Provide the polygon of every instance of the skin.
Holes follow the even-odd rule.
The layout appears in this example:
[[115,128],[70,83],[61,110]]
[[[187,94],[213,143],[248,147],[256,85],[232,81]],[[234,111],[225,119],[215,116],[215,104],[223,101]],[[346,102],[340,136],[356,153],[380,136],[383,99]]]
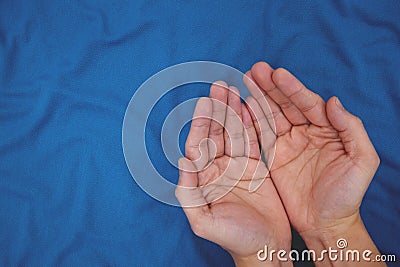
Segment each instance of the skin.
[[[232,256],[237,266],[292,266],[291,262],[281,263],[277,261],[269,262],[262,262],[257,259],[256,253],[266,245],[272,249],[283,249],[290,250],[291,240],[291,234],[289,222],[278,194],[270,178],[266,166],[260,159],[260,152],[256,132],[249,111],[241,102],[237,89],[233,87],[228,88],[224,82],[217,82],[211,88],[209,98],[201,98],[198,102],[195,110],[189,135],[185,146],[186,158],[179,159],[180,176],[176,194],[189,220],[192,229],[196,235],[217,243],[226,249]],[[254,176],[256,181],[265,179],[256,192],[249,193],[249,185]]]
[[[362,223],[359,209],[364,195],[379,165],[379,158],[360,119],[348,112],[341,104],[337,97],[330,98],[326,103],[322,98],[305,87],[301,82],[285,69],[273,70],[267,63],[261,62],[254,65],[250,71],[246,73],[244,80],[253,96],[248,101],[258,117],[271,117],[275,118],[276,151],[271,170],[271,176],[284,204],[290,222],[306,242],[308,248],[320,251],[329,247],[337,248],[336,243],[337,239],[344,238],[348,241],[348,249],[370,249],[374,255],[380,254]],[[339,262],[330,262],[326,260],[322,262],[316,262],[317,266],[357,266],[361,263]],[[260,112],[266,100],[271,108],[269,112]],[[362,266],[385,266],[384,263],[374,262],[366,263]],[[269,147],[262,147],[268,151]],[[259,123],[265,123],[265,119]]]
[[[252,95],[246,100],[247,106],[240,104],[236,88],[230,87],[229,93],[224,82],[211,86],[210,97],[200,99],[196,107],[191,129],[186,144],[186,157],[179,160],[180,174],[176,195],[183,207],[195,234],[221,245],[231,254],[237,266],[268,266],[293,265],[289,262],[272,261],[262,262],[257,260],[256,253],[266,245],[271,249],[290,251],[291,240],[289,222],[300,234],[309,248],[319,253],[329,247],[337,249],[337,240],[344,237],[348,243],[346,249],[371,250],[371,259],[379,253],[362,222],[359,210],[365,192],[374,175],[379,164],[379,158],[369,139],[360,119],[349,113],[334,96],[327,103],[318,95],[309,90],[287,70],[281,69],[273,70],[267,63],[259,62],[244,76],[244,81]],[[327,257],[322,261],[315,262],[316,266],[360,266],[360,262],[331,261]],[[264,181],[255,192],[249,191],[250,180]],[[363,262],[361,266],[387,266],[383,262]],[[259,145],[263,149],[266,165],[260,162]]]

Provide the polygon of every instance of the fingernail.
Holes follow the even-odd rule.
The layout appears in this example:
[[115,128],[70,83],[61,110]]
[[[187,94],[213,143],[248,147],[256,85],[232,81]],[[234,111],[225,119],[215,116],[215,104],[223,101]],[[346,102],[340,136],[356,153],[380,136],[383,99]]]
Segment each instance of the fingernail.
[[344,108],[341,102],[340,102],[339,98],[336,97],[335,102],[338,107],[343,110],[344,110]]

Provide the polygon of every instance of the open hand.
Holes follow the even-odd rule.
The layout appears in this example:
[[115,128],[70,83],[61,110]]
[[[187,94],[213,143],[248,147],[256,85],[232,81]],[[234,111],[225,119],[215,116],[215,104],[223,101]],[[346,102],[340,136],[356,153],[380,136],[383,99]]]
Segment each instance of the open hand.
[[[332,97],[327,103],[318,95],[307,89],[304,85],[285,69],[274,70],[266,63],[261,62],[254,65],[251,71],[247,72],[244,80],[253,96],[246,100],[261,124],[265,124],[273,117],[275,122],[276,146],[275,156],[271,169],[271,176],[280,195],[291,223],[306,240],[308,235],[313,236],[323,235],[324,232],[334,231],[339,227],[346,228],[360,220],[359,209],[362,199],[371,180],[379,164],[379,158],[364,128],[360,119],[346,111],[336,97]],[[270,148],[263,146],[263,149],[267,155]],[[271,107],[270,112],[265,108],[266,102]]]
[[[179,159],[180,176],[176,194],[188,218],[194,233],[199,236],[219,244],[231,253],[237,265],[258,265],[256,253],[266,245],[272,248],[290,250],[291,240],[291,234],[289,222],[278,194],[269,176],[269,171],[261,160],[258,139],[250,114],[245,105],[241,103],[238,90],[233,87],[229,87],[223,82],[219,82],[212,85],[209,98],[202,98],[198,101],[185,147],[187,157]],[[250,181],[265,180],[255,192],[249,192]]]

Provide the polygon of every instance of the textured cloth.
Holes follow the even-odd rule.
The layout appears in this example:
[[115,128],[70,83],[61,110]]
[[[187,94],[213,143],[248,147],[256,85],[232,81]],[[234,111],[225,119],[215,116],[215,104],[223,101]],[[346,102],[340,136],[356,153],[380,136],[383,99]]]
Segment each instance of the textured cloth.
[[[126,166],[122,150],[121,130],[125,110],[135,90],[152,75],[166,67],[186,61],[205,60],[223,63],[245,72],[257,61],[267,61],[274,67],[283,66],[291,71],[310,88],[326,98],[336,94],[349,110],[361,118],[381,158],[381,165],[364,199],[362,213],[366,226],[382,253],[395,253],[400,258],[400,176],[399,138],[400,134],[400,77],[397,72],[400,68],[400,1],[241,1],[192,2],[176,1],[19,1],[3,0],[0,4],[0,266],[232,266],[233,262],[228,253],[218,246],[194,235],[181,209],[163,204],[151,198],[134,182]],[[178,172],[162,155],[158,132],[166,113],[186,98],[208,94],[208,86],[198,86],[184,94],[165,96],[155,109],[161,111],[150,117],[148,145],[149,152],[160,170],[173,181],[177,180]],[[181,137],[181,143],[185,138],[186,128]]]

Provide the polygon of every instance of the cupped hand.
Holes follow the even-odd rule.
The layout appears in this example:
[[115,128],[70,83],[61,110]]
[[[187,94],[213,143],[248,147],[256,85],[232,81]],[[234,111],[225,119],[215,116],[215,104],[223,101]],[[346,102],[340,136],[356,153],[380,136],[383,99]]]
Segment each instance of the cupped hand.
[[[271,176],[281,198],[291,223],[300,234],[305,238],[309,235],[318,235],[328,231],[333,231],[338,227],[347,227],[359,220],[359,209],[362,199],[371,180],[379,164],[379,158],[366,132],[360,119],[351,114],[344,108],[336,97],[331,97],[327,103],[318,95],[309,90],[297,79],[285,69],[274,70],[266,63],[261,62],[254,65],[250,71],[245,74],[244,81],[253,95],[247,101],[252,111],[252,116],[257,118],[259,124],[265,124],[274,120],[274,130],[276,137],[276,148],[274,160],[271,169]],[[267,155],[271,148],[262,146],[264,151]],[[270,109],[266,108],[268,103]]]
[[[245,105],[241,103],[238,90],[233,87],[229,87],[223,82],[219,82],[212,85],[209,98],[201,98],[196,105],[191,127],[185,146],[186,157],[179,160],[180,175],[176,195],[181,204],[195,234],[218,244],[229,251],[238,265],[252,265],[257,264],[257,252],[266,245],[270,248],[290,250],[291,234],[289,222],[278,194],[270,178],[268,169],[260,159],[260,151],[256,131],[249,112]],[[250,193],[249,188],[252,182],[265,180],[256,191]]]

